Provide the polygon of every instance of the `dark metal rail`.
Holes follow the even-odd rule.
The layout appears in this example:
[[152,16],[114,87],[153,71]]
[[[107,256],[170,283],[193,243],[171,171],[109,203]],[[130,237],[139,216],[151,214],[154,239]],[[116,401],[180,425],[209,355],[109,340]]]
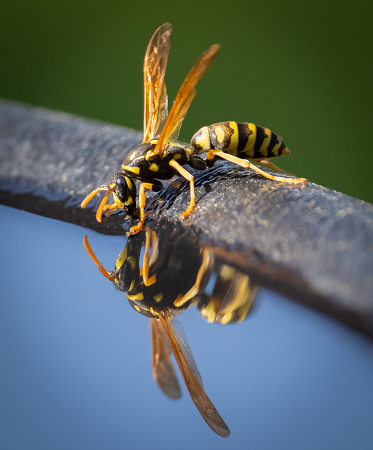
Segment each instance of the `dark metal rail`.
[[[275,183],[223,161],[212,169],[195,173],[197,209],[183,224],[186,233],[191,228],[199,230],[203,245],[218,247],[217,251],[223,258],[247,273],[257,282],[338,319],[373,337],[373,205],[312,183],[299,187]],[[3,100],[0,104],[0,203],[30,212],[80,225],[107,234],[123,234],[130,227],[123,215],[112,216],[98,225],[91,207],[81,210],[79,203],[89,191],[101,184],[108,182],[110,175],[117,171],[127,152],[141,141],[141,134],[128,129]],[[165,182],[162,191],[148,196],[148,220],[166,219],[174,223],[189,203],[188,182],[177,178],[177,182]]]

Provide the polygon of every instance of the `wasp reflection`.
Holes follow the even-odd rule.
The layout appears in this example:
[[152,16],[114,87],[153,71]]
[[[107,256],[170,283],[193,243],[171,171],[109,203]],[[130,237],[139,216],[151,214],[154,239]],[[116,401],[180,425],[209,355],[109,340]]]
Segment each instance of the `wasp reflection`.
[[112,281],[118,290],[125,292],[132,307],[140,313],[150,318],[150,324],[152,351],[152,369],[154,378],[162,391],[171,399],[180,399],[181,391],[171,359],[172,351],[190,395],[201,415],[213,431],[222,437],[228,437],[230,433],[229,429],[204,390],[202,380],[181,324],[175,320],[174,316],[178,315],[195,303],[203,318],[209,322],[225,324],[243,321],[249,312],[257,291],[257,286],[250,281],[248,275],[242,273],[215,257],[213,249],[200,247],[198,235],[191,233],[187,235],[181,231],[160,226],[155,230],[148,227],[137,235],[130,236],[125,247],[118,257],[114,271],[107,271],[94,254],[85,235],[84,245],[89,255],[105,277]]

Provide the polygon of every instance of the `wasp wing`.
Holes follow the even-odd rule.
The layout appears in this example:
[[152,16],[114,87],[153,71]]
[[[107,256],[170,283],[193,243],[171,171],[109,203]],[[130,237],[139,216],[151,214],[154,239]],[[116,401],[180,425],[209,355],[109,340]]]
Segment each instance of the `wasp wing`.
[[170,47],[172,30],[171,24],[165,23],[156,30],[149,42],[145,56],[143,69],[144,75],[144,112],[143,135],[143,142],[148,142],[154,137],[158,130],[162,128],[167,118],[168,112],[168,101],[164,79]]
[[176,400],[181,398],[181,391],[170,356],[171,350],[166,339],[162,325],[160,321],[152,318],[149,319],[150,326],[152,350],[152,367],[153,377],[164,394],[171,398]]
[[153,152],[156,155],[161,155],[164,145],[171,140],[176,140],[179,134],[182,122],[193,99],[195,94],[195,86],[220,49],[219,45],[215,44],[205,51],[200,57],[190,71],[179,90],[159,138],[158,142]]
[[221,437],[228,437],[230,433],[229,429],[205,392],[202,385],[202,380],[189,347],[185,340],[182,340],[180,330],[176,331],[174,326],[169,319],[167,313],[160,313],[159,317],[182,375],[187,388],[194,403],[202,416],[211,429]]
[[194,376],[203,389],[203,380],[196,363],[191,349],[187,340],[187,338],[182,324],[174,319],[170,320],[170,326],[172,330],[174,335],[179,343],[180,343],[180,347],[183,352],[185,358],[188,366],[192,371]]

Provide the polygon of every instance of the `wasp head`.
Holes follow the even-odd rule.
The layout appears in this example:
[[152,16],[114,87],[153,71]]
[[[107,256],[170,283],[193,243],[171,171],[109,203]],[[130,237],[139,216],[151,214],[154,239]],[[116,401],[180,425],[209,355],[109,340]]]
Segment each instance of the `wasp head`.
[[136,183],[123,173],[119,172],[111,176],[109,189],[113,192],[113,199],[116,205],[120,208],[127,211],[128,215],[132,216],[136,207]]
[[[105,211],[105,215],[108,216],[115,210],[119,208],[127,211],[127,215],[133,216],[136,206],[136,186],[134,182],[122,172],[118,172],[111,177],[109,186],[103,185],[91,192],[81,203],[81,207],[84,208],[95,195],[100,191],[106,191],[105,197],[103,197],[96,214],[96,218],[98,222],[101,222],[102,215]],[[106,205],[108,199],[111,193],[113,196],[114,204],[110,205]]]

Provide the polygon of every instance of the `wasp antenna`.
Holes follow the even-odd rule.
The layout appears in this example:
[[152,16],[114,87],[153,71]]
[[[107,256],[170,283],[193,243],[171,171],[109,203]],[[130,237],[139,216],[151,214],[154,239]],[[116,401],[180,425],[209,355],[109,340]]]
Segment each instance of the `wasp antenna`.
[[101,222],[102,215],[107,201],[109,196],[112,192],[115,192],[111,189],[108,189],[108,191],[106,195],[103,198],[98,209],[96,214],[96,218],[98,222]]
[[81,203],[81,207],[84,208],[89,202],[98,192],[102,190],[106,190],[106,191],[110,189],[109,186],[101,185],[103,186],[101,186],[89,193]]
[[100,263],[93,251],[88,241],[88,238],[86,234],[84,237],[83,243],[84,247],[87,252],[89,256],[97,266],[100,271],[105,277],[111,281],[114,281],[117,275],[117,271],[112,272],[108,271],[104,268],[102,263]]
[[100,263],[93,251],[88,241],[88,237],[89,236],[85,235],[83,240],[83,244],[85,249],[90,257],[97,266],[100,264]]

